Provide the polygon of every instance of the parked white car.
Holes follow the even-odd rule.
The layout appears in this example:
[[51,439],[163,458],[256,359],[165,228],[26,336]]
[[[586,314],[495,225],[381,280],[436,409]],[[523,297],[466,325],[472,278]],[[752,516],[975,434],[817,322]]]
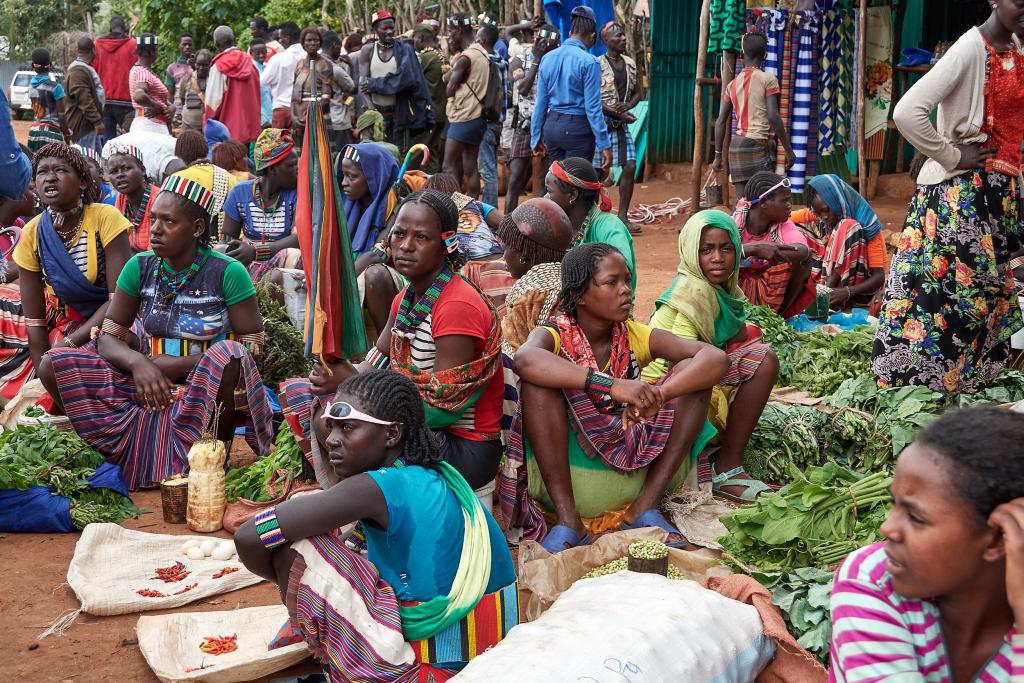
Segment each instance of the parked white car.
[[[13,118],[17,119],[22,112],[32,112],[32,107],[29,93],[31,80],[35,76],[35,72],[31,71],[17,71],[13,78],[7,94]],[[51,78],[55,78],[58,82],[62,84],[64,80],[64,74],[57,72],[51,73]]]

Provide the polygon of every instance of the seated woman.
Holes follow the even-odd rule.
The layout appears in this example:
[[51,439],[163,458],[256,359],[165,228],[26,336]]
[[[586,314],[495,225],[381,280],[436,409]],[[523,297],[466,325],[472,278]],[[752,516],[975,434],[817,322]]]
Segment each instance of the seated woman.
[[611,211],[612,203],[605,191],[596,171],[589,161],[578,157],[571,157],[559,162],[553,162],[545,180],[546,198],[555,202],[569,217],[575,231],[573,246],[589,243],[602,242],[615,247],[625,259],[631,274],[633,291],[635,291],[637,277],[633,242],[627,226]]
[[148,181],[141,150],[131,145],[115,145],[106,148],[106,159],[107,169],[112,185],[118,192],[114,205],[131,223],[132,228],[129,234],[129,240],[132,251],[137,253],[149,249],[150,213],[159,188]]
[[224,207],[225,219],[223,230],[225,239],[229,240],[226,253],[246,266],[253,281],[258,282],[277,268],[293,268],[298,261],[298,237],[294,233],[294,222],[297,199],[298,157],[294,150],[294,143],[288,131],[270,128],[262,131],[255,143],[254,156],[258,179],[238,183],[228,194]]
[[466,254],[468,261],[460,272],[484,293],[495,307],[500,321],[504,315],[506,297],[515,281],[503,259],[504,247],[494,233],[503,215],[494,207],[461,194],[458,181],[452,174],[438,173],[430,177],[425,187],[443,192],[451,197],[459,210],[458,239],[460,251]]
[[816,291],[811,264],[814,253],[807,237],[790,219],[790,203],[791,193],[789,180],[770,172],[758,172],[749,179],[745,187],[746,195],[738,201],[733,217],[741,232],[742,247],[739,286],[752,304],[767,306],[787,319],[803,312],[816,296]]
[[[658,527],[670,533],[670,544],[679,548],[687,541],[657,508],[669,486],[680,484],[692,466],[693,454],[698,453],[715,432],[706,422],[710,389],[721,381],[728,369],[727,354],[709,345],[684,339],[630,320],[632,278],[623,256],[612,246],[596,242],[571,249],[562,262],[561,314],[548,325],[535,329],[515,354],[515,369],[522,380],[520,406],[511,428],[507,457],[518,469],[515,504],[505,523],[523,527],[525,538],[542,539],[541,545],[551,553],[589,543],[590,537],[581,517],[596,517],[622,508],[621,528]],[[676,364],[671,375],[655,386],[639,381],[640,371],[657,357]],[[549,531],[535,500],[552,512],[556,523]]]
[[[132,225],[115,207],[96,203],[97,188],[84,156],[63,143],[49,143],[35,155],[33,173],[36,193],[45,210],[25,225],[12,258],[18,267],[21,298],[33,367],[38,371],[44,354],[53,346],[78,347],[89,343],[91,329],[101,323],[107,311],[108,301],[123,267],[130,256],[129,233]],[[46,387],[56,401],[59,395],[54,384]]]
[[188,167],[173,174],[198,183],[213,194],[214,201],[212,211],[211,234],[214,242],[222,242],[223,228],[226,219],[224,209],[228,194],[238,183],[240,179],[211,162],[207,157],[209,148],[206,138],[198,130],[185,130],[178,136],[174,154]]
[[[209,226],[213,195],[196,183],[173,175],[163,184],[152,210],[152,250],[133,256],[121,272],[113,298],[100,326],[96,321],[97,343],[51,350],[39,369],[45,386],[59,396],[77,434],[122,467],[126,483],[132,489],[156,486],[163,478],[188,469],[187,452],[219,411],[218,437],[230,447],[237,421],[247,427],[246,439],[257,454],[266,455],[273,440],[272,416],[252,354],[259,355],[263,344],[262,323],[252,282],[242,264],[210,248]],[[145,331],[140,345],[128,332],[137,318]]]
[[440,440],[442,459],[456,468],[476,490],[493,483],[503,448],[499,437],[502,411],[503,383],[500,355],[500,330],[493,308],[480,292],[457,273],[466,260],[457,247],[457,208],[448,196],[433,190],[421,190],[410,195],[401,206],[389,237],[389,247],[397,270],[410,282],[394,299],[387,325],[358,368],[345,359],[330,366],[329,371],[316,366],[308,382],[291,380],[281,385],[285,414],[300,437],[309,437],[309,417],[320,408],[311,403],[312,396],[330,396],[342,380],[359,371],[388,367],[414,380],[426,407],[427,423]]
[[366,109],[358,116],[355,133],[358,137],[358,143],[374,143],[386,151],[397,163],[401,163],[402,159],[401,152],[398,147],[385,139],[383,114],[373,109]]
[[86,158],[94,181],[99,188],[98,203],[115,205],[118,194],[111,185],[107,183],[103,174],[102,163],[102,159],[95,149],[76,144],[71,146]]
[[825,284],[831,289],[830,308],[837,309],[870,305],[883,286],[886,255],[885,241],[881,234],[882,224],[865,199],[854,189],[833,173],[810,178],[804,191],[804,202],[817,214],[821,233],[828,236],[821,271]]
[[[737,502],[750,502],[769,488],[765,483],[744,476],[743,461],[745,448],[767,402],[779,372],[778,359],[768,344],[747,342],[745,296],[738,286],[740,238],[735,222],[729,215],[717,210],[704,210],[689,219],[679,234],[678,242],[680,259],[677,276],[669,287],[656,301],[656,310],[649,323],[652,328],[667,331],[679,338],[704,342],[727,350],[729,357],[729,371],[720,383],[722,399],[728,406],[721,445],[713,466],[713,489],[716,494]],[[644,381],[654,382],[666,375],[670,369],[664,360],[658,359],[647,366],[641,376]]]
[[11,258],[23,227],[22,217],[33,215],[35,208],[35,195],[27,189],[20,201],[0,196],[0,406],[4,405],[17,395],[26,382],[33,378],[35,374],[29,350],[28,335],[18,279],[18,267]]
[[831,598],[832,619],[830,681],[896,681],[912,683],[928,681],[1017,681],[1024,657],[1024,500],[1024,415],[991,407],[950,411],[926,428],[898,459],[891,489],[894,505],[880,531],[886,540],[857,550],[846,558],[836,575]]
[[250,180],[256,177],[249,171],[248,156],[248,150],[245,144],[231,140],[216,143],[210,154],[210,160],[212,164],[230,173],[236,182]]
[[[329,433],[322,463],[329,488],[323,493],[291,500],[264,511],[240,527],[234,538],[240,559],[249,570],[278,585],[293,631],[302,636],[325,667],[328,680],[446,681],[475,655],[496,644],[519,619],[513,562],[500,529],[458,472],[441,460],[436,441],[426,422],[418,388],[407,378],[389,371],[374,370],[353,376],[341,385],[322,415]],[[366,536],[367,556],[350,550],[333,531],[359,520]]]
[[370,339],[375,339],[386,326],[392,301],[405,282],[396,270],[388,266],[383,250],[375,248],[393,215],[398,202],[398,195],[395,186],[399,168],[393,157],[377,144],[346,145],[339,154],[340,162],[337,169],[339,184],[343,193],[343,203],[353,252],[357,259],[356,266],[360,299],[366,314]]

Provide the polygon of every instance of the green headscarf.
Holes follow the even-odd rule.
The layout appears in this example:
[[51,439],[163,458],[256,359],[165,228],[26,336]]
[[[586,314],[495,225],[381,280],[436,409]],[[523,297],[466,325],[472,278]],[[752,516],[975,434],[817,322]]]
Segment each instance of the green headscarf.
[[[735,222],[728,214],[717,210],[702,210],[688,220],[679,234],[678,240],[680,259],[677,276],[669,287],[656,301],[657,305],[668,305],[688,318],[696,328],[702,341],[722,347],[737,334],[745,323],[746,315],[744,309],[745,296],[738,285],[741,241],[739,232]],[[717,286],[708,281],[701,269],[699,256],[700,244],[704,228],[717,228],[727,231],[735,248],[736,258],[735,270],[724,286]]]
[[359,116],[356,123],[356,136],[363,130],[372,127],[372,141],[380,141],[384,140],[384,120],[382,114],[376,110],[368,109]]

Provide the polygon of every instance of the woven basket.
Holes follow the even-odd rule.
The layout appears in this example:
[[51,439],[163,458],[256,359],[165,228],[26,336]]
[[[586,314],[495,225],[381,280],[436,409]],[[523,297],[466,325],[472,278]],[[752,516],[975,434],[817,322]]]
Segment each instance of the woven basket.
[[188,476],[183,474],[178,474],[163,480],[160,484],[163,516],[164,522],[172,524],[182,524],[186,522],[186,512],[188,497]]
[[34,427],[43,426],[52,426],[63,432],[75,433],[71,422],[68,417],[61,415],[57,415],[45,414],[41,416],[28,416],[23,413],[17,417],[17,425],[22,426]]

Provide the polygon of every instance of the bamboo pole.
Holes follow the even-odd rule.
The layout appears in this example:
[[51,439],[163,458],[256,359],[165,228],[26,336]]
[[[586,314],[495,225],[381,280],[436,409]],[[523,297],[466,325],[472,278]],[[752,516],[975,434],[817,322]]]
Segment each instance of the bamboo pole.
[[867,0],[859,0],[858,28],[859,26],[858,55],[856,68],[859,76],[856,97],[856,113],[858,125],[857,134],[858,172],[858,189],[861,193],[865,193],[867,189],[867,178],[865,154],[865,87],[864,80],[865,76],[866,24],[866,18]]
[[695,213],[700,210],[701,178],[703,174],[704,154],[704,117],[702,103],[702,86],[696,81],[705,75],[709,37],[710,9],[710,0],[703,0],[701,10],[697,60],[694,90],[694,140],[691,187],[691,197],[690,214]]

